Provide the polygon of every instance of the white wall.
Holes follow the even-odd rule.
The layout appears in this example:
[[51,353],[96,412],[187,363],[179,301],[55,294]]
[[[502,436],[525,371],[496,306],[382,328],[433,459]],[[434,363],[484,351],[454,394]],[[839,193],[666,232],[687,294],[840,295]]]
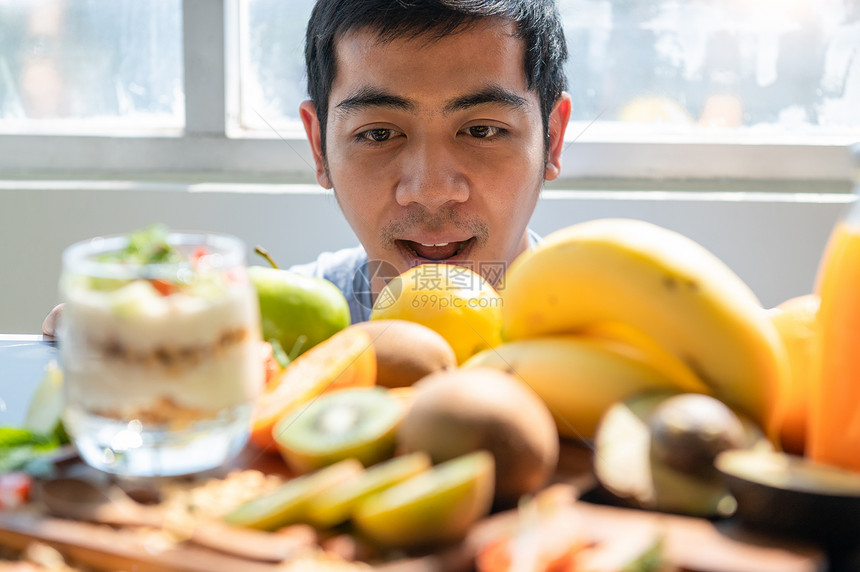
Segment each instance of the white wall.
[[[280,266],[312,260],[318,251],[355,244],[355,238],[342,216],[332,196],[315,187],[254,185],[247,187],[213,185],[93,183],[33,183],[21,189],[22,184],[0,183],[0,305],[0,333],[38,333],[45,314],[57,301],[57,286],[63,249],[71,243],[98,235],[125,232],[160,221],[175,229],[193,229],[226,232],[239,236],[252,248],[257,244],[265,246]],[[267,264],[261,257],[251,254],[248,260],[254,264]]]
[[[56,302],[61,253],[67,244],[101,234],[124,232],[158,221],[177,229],[198,229],[234,233],[250,245],[263,244],[281,266],[312,260],[318,252],[353,245],[356,241],[331,195],[312,185],[202,185],[110,182],[0,182],[0,333],[38,333],[43,316]],[[595,192],[546,190],[533,217],[532,227],[541,234],[584,220],[606,216],[640,218],[677,230],[695,239],[718,255],[752,287],[766,307],[811,290],[818,261],[831,228],[845,207],[845,194],[824,194],[633,192]],[[261,258],[251,255],[251,264],[264,264]]]

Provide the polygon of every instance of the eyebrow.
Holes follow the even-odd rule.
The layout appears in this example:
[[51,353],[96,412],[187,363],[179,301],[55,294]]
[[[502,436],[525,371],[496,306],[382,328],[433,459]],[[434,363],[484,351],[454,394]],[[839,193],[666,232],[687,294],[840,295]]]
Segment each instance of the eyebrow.
[[[527,107],[528,103],[526,99],[497,85],[490,85],[476,92],[457,97],[445,104],[442,112],[446,115],[485,104],[498,104],[515,109],[521,109]],[[335,107],[338,111],[346,113],[372,107],[378,107],[387,108],[410,112],[414,112],[418,108],[412,100],[392,94],[383,90],[371,87],[366,87],[339,102]]]
[[338,110],[346,113],[372,107],[378,107],[395,109],[405,111],[414,111],[416,107],[415,103],[405,98],[391,94],[380,89],[369,87],[365,87],[355,94],[346,98],[338,103],[335,107]]
[[491,85],[477,92],[456,98],[445,105],[444,110],[444,114],[449,114],[457,111],[461,111],[484,104],[498,104],[515,109],[521,109],[527,107],[527,100],[516,94],[497,85]]

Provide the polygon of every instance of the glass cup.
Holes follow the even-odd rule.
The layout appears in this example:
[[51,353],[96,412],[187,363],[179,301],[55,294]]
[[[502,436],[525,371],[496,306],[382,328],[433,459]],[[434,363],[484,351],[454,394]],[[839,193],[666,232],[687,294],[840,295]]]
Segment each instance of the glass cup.
[[856,200],[846,209],[832,230],[819,264],[814,290],[821,296],[816,322],[818,339],[814,364],[817,368],[811,385],[806,442],[806,455],[816,462],[833,465],[860,473],[860,372],[860,305],[857,298],[860,293],[860,142],[851,147],[854,163],[854,184],[853,191]]
[[263,384],[262,360],[260,354],[260,316],[256,293],[245,272],[245,245],[235,237],[210,233],[164,233],[160,246],[138,245],[132,235],[95,238],[72,245],[64,251],[60,290],[65,305],[59,328],[60,357],[64,376],[64,426],[86,463],[103,471],[128,476],[163,476],[189,474],[218,467],[237,454],[249,437],[251,403]]

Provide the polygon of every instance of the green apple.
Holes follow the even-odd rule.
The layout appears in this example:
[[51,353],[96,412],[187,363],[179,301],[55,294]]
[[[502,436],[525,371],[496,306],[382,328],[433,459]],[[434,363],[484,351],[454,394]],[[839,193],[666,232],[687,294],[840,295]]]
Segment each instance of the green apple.
[[311,277],[280,269],[252,265],[248,270],[250,279],[258,294],[263,338],[268,341],[277,341],[281,348],[293,358],[351,324],[350,313],[346,298],[334,284],[324,279]]

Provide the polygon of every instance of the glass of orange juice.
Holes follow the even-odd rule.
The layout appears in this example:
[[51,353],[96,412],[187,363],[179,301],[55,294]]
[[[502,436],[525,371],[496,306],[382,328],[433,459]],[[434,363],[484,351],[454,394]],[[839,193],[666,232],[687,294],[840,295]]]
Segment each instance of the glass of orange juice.
[[851,148],[854,160],[855,200],[848,212],[835,226],[822,258],[815,287],[821,298],[818,320],[819,340],[820,377],[812,392],[806,451],[808,457],[815,461],[860,472],[860,205],[857,200],[860,195],[860,143]]

